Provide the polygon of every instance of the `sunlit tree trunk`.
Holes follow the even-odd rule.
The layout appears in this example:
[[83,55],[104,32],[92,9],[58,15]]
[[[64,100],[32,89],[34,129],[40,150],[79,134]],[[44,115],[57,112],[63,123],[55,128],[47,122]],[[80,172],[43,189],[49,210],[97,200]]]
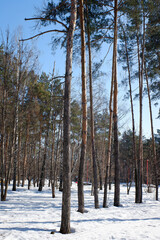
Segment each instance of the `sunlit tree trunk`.
[[95,138],[94,121],[93,104],[93,96],[92,79],[92,61],[91,52],[90,35],[90,28],[88,12],[88,7],[86,2],[87,14],[87,30],[88,42],[88,46],[89,64],[89,79],[90,97],[90,108],[91,126],[91,139],[92,155],[93,167],[93,171],[94,189],[94,200],[95,208],[99,208],[98,191],[98,179],[97,168],[97,164],[95,148]]
[[106,166],[105,180],[104,187],[104,191],[103,206],[104,208],[107,207],[107,188],[109,173],[111,169],[110,170],[111,160],[111,150],[112,136],[112,132],[113,116],[113,112],[112,105],[113,99],[112,101],[113,97],[113,81],[115,72],[114,71],[114,64],[112,64],[112,76],[111,85],[110,96],[109,109],[110,115],[109,122],[109,126],[108,143],[107,159]]
[[84,196],[83,187],[84,173],[84,169],[86,153],[87,135],[87,105],[86,86],[86,72],[85,67],[86,63],[85,50],[85,33],[84,14],[84,1],[82,0],[80,0],[80,9],[79,7],[80,12],[80,16],[81,32],[81,64],[82,84],[82,113],[83,117],[82,122],[82,136],[81,151],[80,162],[78,178],[78,211],[82,213],[84,212]]

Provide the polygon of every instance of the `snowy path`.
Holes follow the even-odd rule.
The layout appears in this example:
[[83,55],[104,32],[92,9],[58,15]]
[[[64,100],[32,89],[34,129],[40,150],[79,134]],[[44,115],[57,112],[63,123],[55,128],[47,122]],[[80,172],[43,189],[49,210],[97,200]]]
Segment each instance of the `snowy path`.
[[[126,187],[121,184],[121,203],[123,206],[118,208],[113,206],[113,190],[109,193],[109,197],[108,201],[109,207],[105,209],[101,208],[97,210],[94,209],[93,196],[90,195],[91,186],[85,186],[85,207],[88,212],[83,214],[77,213],[77,188],[76,184],[72,184],[72,196],[71,223],[72,233],[68,235],[63,235],[59,233],[61,216],[61,192],[56,191],[56,199],[51,199],[51,190],[46,186],[42,192],[38,192],[37,189],[32,188],[29,190],[19,187],[15,193],[9,190],[7,200],[6,202],[0,202],[0,240],[45,240],[49,239],[62,240],[91,240],[89,239],[98,240],[105,240],[109,239],[124,240],[141,240],[143,239],[156,240],[160,239],[160,202],[154,201],[155,193],[146,193],[145,188],[143,192],[143,204],[134,204],[134,187],[131,188],[130,195],[126,195]],[[102,207],[103,195],[103,191],[99,193],[100,204]],[[56,231],[54,235],[50,234],[52,230]]]

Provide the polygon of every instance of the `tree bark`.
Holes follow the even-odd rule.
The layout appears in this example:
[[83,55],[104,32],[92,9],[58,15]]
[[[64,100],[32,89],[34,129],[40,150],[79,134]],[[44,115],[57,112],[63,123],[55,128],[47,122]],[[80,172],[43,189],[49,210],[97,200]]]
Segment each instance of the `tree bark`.
[[60,232],[64,234],[66,234],[70,233],[70,212],[71,184],[71,172],[70,151],[70,108],[71,90],[72,68],[73,43],[73,37],[75,29],[76,24],[77,10],[77,1],[75,0],[71,0],[71,9],[70,22],[67,34],[66,64],[65,81],[64,103],[64,107],[63,136],[63,182],[65,182],[64,187],[63,185],[62,202],[62,208],[61,223]]

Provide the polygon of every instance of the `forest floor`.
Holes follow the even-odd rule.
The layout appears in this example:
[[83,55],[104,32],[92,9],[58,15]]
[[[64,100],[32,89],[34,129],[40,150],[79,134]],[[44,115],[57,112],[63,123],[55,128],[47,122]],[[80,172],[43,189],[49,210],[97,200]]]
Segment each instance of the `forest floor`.
[[[135,189],[133,185],[128,196],[126,193],[126,185],[121,183],[121,207],[113,207],[113,198],[114,186],[110,192],[109,190],[108,199],[108,208],[102,208],[103,198],[103,191],[99,192],[100,209],[94,209],[94,199],[91,195],[91,186],[84,186],[85,196],[85,205],[86,213],[82,214],[77,211],[77,184],[73,182],[72,186],[71,209],[71,227],[72,233],[67,235],[59,234],[61,217],[61,203],[62,193],[56,190],[56,198],[52,198],[51,189],[47,185],[44,187],[42,192],[38,192],[37,188],[32,187],[29,191],[25,185],[26,188],[18,187],[16,192],[11,191],[11,187],[10,185],[6,202],[0,202],[0,240],[48,240],[52,239],[57,240],[88,240],[92,239],[97,240],[106,240],[110,239],[123,240],[140,240],[144,239],[155,240],[160,239],[160,201],[155,201],[155,191],[148,193],[146,187],[143,188],[143,204],[134,204],[135,195],[134,197]],[[56,233],[51,234],[52,230]]]

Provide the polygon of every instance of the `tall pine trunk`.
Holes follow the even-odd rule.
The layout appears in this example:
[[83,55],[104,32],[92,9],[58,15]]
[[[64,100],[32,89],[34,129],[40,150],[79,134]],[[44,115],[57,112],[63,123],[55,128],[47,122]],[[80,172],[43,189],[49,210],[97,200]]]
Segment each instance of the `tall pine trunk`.
[[99,208],[98,191],[98,187],[97,168],[97,164],[95,148],[95,138],[94,121],[93,104],[93,96],[92,79],[92,61],[91,52],[90,35],[90,28],[88,12],[88,7],[86,3],[87,13],[87,27],[88,43],[88,47],[89,65],[89,80],[90,98],[90,108],[91,126],[91,140],[92,152],[93,170],[94,189],[94,200],[95,208]]
[[62,204],[62,208],[61,223],[60,232],[64,234],[66,234],[70,233],[70,213],[71,185],[71,172],[70,151],[70,110],[71,106],[70,102],[71,96],[71,88],[72,70],[72,66],[73,44],[73,37],[75,29],[76,24],[77,10],[77,1],[75,0],[71,0],[71,11],[70,22],[67,34],[66,64],[65,81],[64,102],[64,106],[63,137],[63,182],[65,182],[64,187],[63,185]]
[[110,168],[111,162],[111,152],[112,136],[112,132],[113,116],[112,104],[113,100],[113,87],[114,71],[114,65],[112,62],[112,74],[111,87],[110,94],[109,111],[110,115],[109,122],[109,126],[108,143],[107,159],[106,164],[106,170],[105,177],[104,190],[103,207],[106,208],[107,206],[107,187],[109,175]]
[[113,120],[114,144],[114,153],[115,171],[115,181],[114,200],[114,206],[119,206],[120,204],[120,170],[119,155],[118,136],[118,95],[118,90],[117,71],[117,39],[118,35],[117,22],[118,16],[117,18],[118,12],[118,0],[115,0],[114,3],[114,42],[113,55],[114,61],[113,59],[114,70],[113,68],[114,73],[114,77],[113,81],[114,85],[113,106]]
[[81,151],[80,162],[78,178],[78,211],[82,213],[84,212],[84,196],[83,187],[84,169],[85,157],[86,153],[87,135],[87,105],[86,86],[86,81],[85,62],[86,62],[85,57],[85,33],[84,14],[84,1],[82,0],[80,0],[80,14],[81,34],[81,64],[82,84],[82,113],[83,117],[82,122],[82,138]]
[[[135,168],[135,187],[137,190],[137,172],[138,168],[137,163],[137,150],[136,146],[135,131],[135,127],[134,112],[133,103],[132,90],[131,77],[130,66],[129,57],[127,41],[125,31],[123,27],[123,24],[122,27],[124,38],[125,44],[125,48],[127,63],[128,76],[129,84],[129,88],[130,100],[131,108],[132,124],[132,134],[133,150],[133,157]],[[137,197],[135,193],[135,195],[135,201],[136,203],[136,199]]]
[[156,199],[158,202],[158,181],[157,162],[156,147],[154,135],[153,123],[152,112],[152,107],[151,103],[150,90],[149,86],[148,77],[146,65],[146,62],[145,64],[145,70],[146,82],[147,86],[148,98],[149,102],[150,118],[151,129],[152,143],[153,152],[154,168],[154,174],[156,189]]
[[18,50],[17,65],[17,71],[16,75],[17,73],[16,80],[16,91],[15,106],[15,110],[14,114],[15,120],[15,145],[14,156],[13,177],[13,186],[12,190],[15,191],[16,191],[16,184],[17,168],[17,164],[18,148],[18,131],[19,115],[19,105],[18,107],[19,101],[19,73],[20,75],[19,71],[20,65],[19,67],[20,61],[20,50],[18,46]]

